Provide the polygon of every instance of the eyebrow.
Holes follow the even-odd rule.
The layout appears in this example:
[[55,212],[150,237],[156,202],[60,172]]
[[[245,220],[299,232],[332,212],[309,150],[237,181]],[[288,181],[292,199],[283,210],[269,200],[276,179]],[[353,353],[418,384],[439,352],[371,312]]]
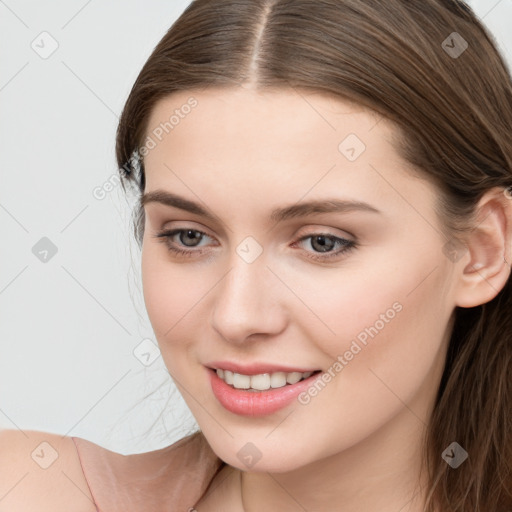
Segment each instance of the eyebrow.
[[[348,200],[341,200],[337,198],[327,198],[322,200],[317,200],[297,203],[292,205],[274,209],[269,216],[270,220],[276,222],[282,222],[293,218],[326,213],[342,213],[354,211],[362,211],[374,213],[381,213],[379,210],[365,202]],[[142,207],[149,203],[154,202],[184,210],[190,213],[202,216],[212,221],[218,221],[219,219],[200,204],[169,192],[158,189],[154,191],[146,193],[141,198],[140,203]]]

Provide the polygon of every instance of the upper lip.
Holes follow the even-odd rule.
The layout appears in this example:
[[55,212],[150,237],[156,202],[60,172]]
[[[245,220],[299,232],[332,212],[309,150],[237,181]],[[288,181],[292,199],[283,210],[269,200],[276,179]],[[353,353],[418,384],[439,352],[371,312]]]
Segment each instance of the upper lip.
[[246,375],[254,375],[266,373],[282,372],[286,373],[299,372],[299,373],[314,372],[320,370],[317,368],[297,367],[293,367],[264,362],[247,364],[241,364],[228,361],[213,361],[204,365],[212,369],[218,369],[227,370],[236,373]]

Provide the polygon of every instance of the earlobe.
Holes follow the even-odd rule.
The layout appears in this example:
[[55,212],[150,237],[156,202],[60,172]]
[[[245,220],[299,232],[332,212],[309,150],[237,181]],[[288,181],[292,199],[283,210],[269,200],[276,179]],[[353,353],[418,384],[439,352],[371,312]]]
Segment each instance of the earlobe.
[[462,307],[474,307],[490,301],[501,291],[510,276],[512,257],[512,198],[501,188],[493,188],[482,197],[476,209],[476,218],[473,229],[465,236],[465,244],[469,254],[469,263],[465,257],[461,264],[461,269],[456,294],[456,305]]

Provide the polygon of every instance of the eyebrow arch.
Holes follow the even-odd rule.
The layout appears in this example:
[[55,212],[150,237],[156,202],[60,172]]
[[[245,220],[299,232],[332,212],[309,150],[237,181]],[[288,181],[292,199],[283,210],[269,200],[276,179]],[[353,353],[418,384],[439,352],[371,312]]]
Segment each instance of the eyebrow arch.
[[[374,213],[381,213],[380,211],[367,203],[359,201],[345,200],[341,200],[337,198],[328,198],[324,199],[298,203],[285,207],[272,210],[270,216],[270,220],[276,222],[281,222],[289,219],[294,218],[325,213],[341,213],[355,211],[364,211]],[[140,203],[142,207],[151,202],[155,202],[187,211],[204,217],[212,221],[218,221],[219,219],[198,203],[189,200],[169,192],[158,189],[154,191],[146,193],[141,198]]]

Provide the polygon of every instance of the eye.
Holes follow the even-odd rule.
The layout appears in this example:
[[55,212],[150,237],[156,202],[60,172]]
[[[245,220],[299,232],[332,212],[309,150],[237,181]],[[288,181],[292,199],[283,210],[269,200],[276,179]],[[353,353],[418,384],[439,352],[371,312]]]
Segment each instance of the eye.
[[[303,244],[306,240],[310,239],[310,246],[314,251],[305,251],[309,253],[308,258],[318,261],[324,261],[339,257],[355,247],[357,242],[325,233],[316,233],[302,237],[292,245]],[[211,238],[205,233],[199,230],[182,228],[182,229],[165,230],[157,233],[154,237],[165,244],[169,252],[182,256],[191,257],[195,255],[200,255],[203,251],[200,249],[192,249],[195,247],[202,247],[198,244],[205,238]],[[177,235],[179,244],[174,240]],[[332,250],[338,246],[338,250]]]
[[[328,234],[316,233],[302,237],[296,244],[310,239],[310,246],[316,252],[310,253],[309,258],[320,261],[329,260],[329,259],[339,257],[343,254],[356,247],[356,243],[354,241]],[[331,250],[336,247],[338,247],[338,249],[334,251]]]
[[[201,250],[187,250],[180,247],[189,247],[191,248],[199,246],[199,242],[205,237],[211,238],[207,234],[201,231],[193,229],[176,229],[172,230],[165,230],[153,235],[166,245],[168,250],[173,253],[186,256],[191,256],[195,253],[201,253]],[[177,234],[178,238],[182,246],[177,246],[173,240]]]

